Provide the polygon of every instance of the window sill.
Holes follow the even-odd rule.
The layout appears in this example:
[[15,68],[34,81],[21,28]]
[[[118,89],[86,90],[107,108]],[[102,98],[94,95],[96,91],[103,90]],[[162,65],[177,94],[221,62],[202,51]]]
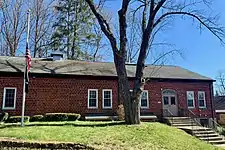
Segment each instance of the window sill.
[[98,107],[88,107],[88,109],[98,109]]
[[149,109],[149,107],[139,107],[142,109]]
[[10,108],[12,107],[6,107],[4,108],[3,106],[2,110],[15,110],[15,108],[14,107]]
[[197,107],[188,107],[188,109],[195,109]]
[[112,107],[103,107],[103,109],[112,109]]
[[199,107],[199,109],[207,109],[207,107]]

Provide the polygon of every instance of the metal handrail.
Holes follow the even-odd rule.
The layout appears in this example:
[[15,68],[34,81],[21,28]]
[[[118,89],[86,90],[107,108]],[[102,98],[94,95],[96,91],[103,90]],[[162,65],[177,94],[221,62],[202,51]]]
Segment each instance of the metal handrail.
[[[174,114],[167,108],[163,108],[163,110],[165,110],[170,113],[171,116],[174,116]],[[173,117],[172,118],[172,125],[173,123]]]
[[[224,136],[220,134],[221,131],[224,130],[224,126],[223,128],[221,125],[211,118],[208,118],[215,124],[217,125],[213,127],[216,128],[214,130],[218,133],[220,133],[219,134],[224,140],[225,138]],[[218,129],[219,126],[219,129],[222,129],[220,130],[218,130]]]
[[[187,113],[188,117],[189,117],[196,123],[198,124],[198,126],[204,127],[201,129],[205,129],[203,130],[208,131],[206,130],[208,129],[201,125],[201,123],[195,118],[198,118],[195,113],[188,109],[184,109],[182,110],[186,110],[188,114]],[[194,127],[195,127],[197,126],[193,126],[193,125],[192,123],[192,133],[193,135]],[[207,141],[208,143],[209,141],[208,132],[206,132],[208,138]]]

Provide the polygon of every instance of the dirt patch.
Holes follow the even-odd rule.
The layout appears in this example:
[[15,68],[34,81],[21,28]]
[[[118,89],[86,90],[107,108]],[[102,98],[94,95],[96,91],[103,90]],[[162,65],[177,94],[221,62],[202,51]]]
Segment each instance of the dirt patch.
[[82,149],[89,150],[93,150],[95,149],[91,147],[83,144],[72,143],[52,142],[40,142],[38,141],[32,142],[20,140],[13,138],[0,138],[0,149],[3,150],[75,150]]

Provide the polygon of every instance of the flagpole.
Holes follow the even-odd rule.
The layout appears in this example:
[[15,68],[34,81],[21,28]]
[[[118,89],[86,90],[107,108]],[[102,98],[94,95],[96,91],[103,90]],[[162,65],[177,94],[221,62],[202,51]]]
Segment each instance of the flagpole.
[[[25,104],[26,94],[25,90],[26,86],[26,79],[27,65],[28,65],[25,57],[25,65],[24,76],[23,91],[22,107],[21,123],[21,126],[24,127],[24,120]],[[30,30],[30,10],[28,10],[27,15],[27,28],[26,43],[26,51],[29,47],[29,36],[30,32],[29,34]]]

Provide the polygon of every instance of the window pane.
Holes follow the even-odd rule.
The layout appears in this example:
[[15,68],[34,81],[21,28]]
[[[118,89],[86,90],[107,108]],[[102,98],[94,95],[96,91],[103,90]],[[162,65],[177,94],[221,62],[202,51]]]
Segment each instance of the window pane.
[[175,97],[171,97],[171,105],[176,105]]
[[111,107],[111,99],[104,99],[104,107]]
[[147,107],[147,99],[141,99],[141,107]]
[[163,93],[165,95],[176,95],[176,92],[172,90],[164,90]]
[[194,99],[194,92],[187,92],[187,98],[190,99]]
[[110,99],[111,97],[111,92],[109,91],[104,91],[104,98],[106,98]]
[[97,107],[96,99],[89,99],[89,107]]
[[205,107],[204,100],[199,100],[199,106],[201,107]]
[[15,93],[15,89],[6,89],[5,92],[6,92],[5,95],[5,106],[3,107],[13,108],[14,106],[14,101]]
[[188,107],[194,107],[194,104],[192,99],[189,99],[188,102]]
[[90,98],[96,98],[96,91],[90,91],[90,95],[89,93]]
[[143,91],[141,97],[141,99],[147,99],[147,92],[145,91]]
[[204,99],[204,93],[202,92],[201,91],[198,95],[199,99],[202,99],[200,100]]
[[168,105],[169,103],[169,98],[167,97],[163,97],[164,103],[164,105]]

